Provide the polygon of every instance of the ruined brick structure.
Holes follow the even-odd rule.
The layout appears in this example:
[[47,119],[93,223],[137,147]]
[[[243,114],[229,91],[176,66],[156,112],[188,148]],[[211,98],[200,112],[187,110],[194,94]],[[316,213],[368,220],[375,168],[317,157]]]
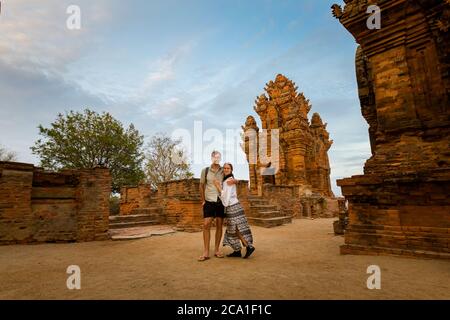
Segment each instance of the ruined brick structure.
[[[267,137],[268,145],[259,144],[259,136],[262,132],[253,117],[249,116],[243,128],[245,134],[243,146],[249,159],[253,155],[249,152],[252,141],[256,141],[255,159],[249,162],[249,171],[250,181],[240,181],[238,188],[238,197],[244,208],[250,224],[266,227],[272,227],[292,222],[292,218],[308,217],[312,218],[337,216],[339,210],[337,201],[333,196],[330,183],[330,167],[327,153],[332,143],[326,130],[326,126],[316,112],[309,123],[308,116],[311,106],[302,93],[298,93],[294,83],[282,75],[277,75],[275,82],[271,81],[266,88],[269,97],[262,95],[257,99],[255,110],[260,116],[263,129],[267,129]],[[113,222],[112,226],[137,226],[150,224],[167,223],[185,231],[198,231],[202,229],[203,217],[199,194],[199,179],[189,179],[188,180],[172,181],[159,184],[157,191],[152,191],[149,186],[144,185],[122,188],[121,193],[120,217],[112,217]],[[258,150],[271,157],[271,138],[273,129],[279,129],[280,145],[280,153],[279,160],[266,162],[259,157]],[[261,173],[266,170],[270,171],[274,168],[280,169],[272,174]]]
[[[266,93],[256,98],[254,110],[259,116],[261,123],[261,129],[253,116],[248,116],[243,128],[243,146],[249,165],[250,189],[250,209],[248,213],[250,223],[261,225],[279,225],[290,222],[291,218],[309,217],[307,218],[332,217],[338,214],[338,206],[331,189],[330,178],[330,167],[327,153],[332,144],[324,123],[318,113],[314,113],[310,122],[307,116],[312,106],[302,93],[298,93],[295,83],[279,73],[274,81],[270,81],[265,88]],[[277,151],[272,143],[278,143],[278,156],[272,153]]]
[[[152,190],[149,185],[141,185],[134,187],[123,187],[121,190],[120,217],[112,217],[112,220],[130,221],[128,226],[138,226],[158,224],[168,224],[175,227],[179,231],[193,232],[202,230],[203,218],[203,212],[199,192],[200,179],[187,179],[183,180],[170,181],[159,184],[157,191]],[[240,181],[237,187],[239,199],[245,210],[249,210],[247,198],[248,192],[248,181]]]
[[338,220],[334,221],[333,226],[335,235],[344,235],[346,228],[347,230],[348,220],[348,211],[345,198],[339,198],[338,201],[339,211]]
[[[260,158],[258,152],[254,152],[255,159],[249,163],[250,188],[248,181],[240,181],[238,188],[238,197],[243,206],[250,224],[265,227],[272,227],[290,223],[293,218],[307,217],[312,218],[337,216],[339,211],[337,200],[333,196],[330,183],[330,168],[327,152],[332,144],[325,125],[317,113],[313,115],[310,124],[307,116],[311,106],[302,93],[298,94],[294,83],[282,75],[277,75],[275,82],[271,81],[266,88],[269,97],[263,95],[258,98],[255,109],[260,116],[263,129],[267,129],[267,147],[259,143],[259,135],[263,134],[253,117],[248,117],[244,127],[244,146],[248,159],[253,156],[249,151],[252,141],[256,141],[256,150],[261,149],[262,153],[271,156],[271,141],[273,129],[280,129],[280,153],[279,160],[266,162]],[[160,184],[156,192],[152,191],[149,186],[128,187],[121,190],[121,216],[113,219],[124,221],[121,225],[139,225],[167,223],[185,231],[197,231],[202,229],[203,217],[199,194],[199,179],[172,181]],[[279,167],[278,171],[271,174],[261,172]],[[145,213],[147,218],[143,221],[145,217],[139,213]]]
[[[349,202],[349,225],[345,235],[345,244],[341,249],[341,253],[393,254],[445,258],[449,259],[450,215],[450,72],[449,49],[450,2],[442,0],[389,0],[366,1],[358,0],[347,0],[344,10],[334,4],[334,14],[348,31],[353,35],[360,46],[356,56],[357,75],[362,114],[368,123],[372,155],[365,164],[364,175],[338,180],[343,194]],[[381,29],[369,30],[365,24],[369,16],[366,12],[368,4],[377,4],[381,9]]]
[[[266,86],[265,90],[267,94],[260,95],[255,102],[254,110],[259,115],[264,133],[260,130],[253,116],[248,117],[243,128],[245,136],[244,146],[249,166],[250,187],[253,194],[262,194],[262,188],[265,183],[281,186],[303,186],[318,194],[328,197],[332,197],[330,178],[330,167],[327,153],[332,144],[324,123],[318,113],[314,113],[310,124],[307,116],[312,106],[302,93],[298,93],[295,83],[279,73],[274,81],[270,81]],[[273,131],[278,129],[279,151],[279,157],[271,157]],[[267,134],[267,146],[265,135],[260,139],[261,134]],[[265,153],[270,158],[264,159]]]
[[85,170],[67,170],[57,173],[44,171],[29,164],[6,162],[0,162],[0,244],[83,241],[103,240],[108,238],[109,218],[109,199],[111,188],[111,181],[109,170],[100,168]]
[[[168,224],[181,231],[193,232],[202,230],[203,216],[199,193],[199,179],[188,179],[160,183],[157,191],[152,191],[149,185],[130,186],[121,188],[120,216],[110,216],[110,228],[134,227],[161,224]],[[265,185],[262,196],[251,194],[248,185],[248,181],[240,180],[237,188],[239,201],[242,205],[251,224],[266,227],[273,227],[292,222],[292,218],[299,218],[304,217],[309,218],[330,217],[337,216],[339,210],[336,199],[326,198],[319,195],[306,195],[296,186],[285,186]]]

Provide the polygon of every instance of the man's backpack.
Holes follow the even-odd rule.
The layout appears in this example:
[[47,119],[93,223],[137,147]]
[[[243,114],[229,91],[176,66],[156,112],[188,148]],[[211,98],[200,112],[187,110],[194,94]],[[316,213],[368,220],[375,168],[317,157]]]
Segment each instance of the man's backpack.
[[[204,184],[206,187],[207,181],[207,176],[209,171],[209,167],[206,167],[204,171],[205,172],[204,177]],[[205,195],[204,195],[206,198],[206,188],[205,186],[204,191]]]
[[205,170],[205,185],[207,182],[207,178],[209,170],[209,167],[206,167]]

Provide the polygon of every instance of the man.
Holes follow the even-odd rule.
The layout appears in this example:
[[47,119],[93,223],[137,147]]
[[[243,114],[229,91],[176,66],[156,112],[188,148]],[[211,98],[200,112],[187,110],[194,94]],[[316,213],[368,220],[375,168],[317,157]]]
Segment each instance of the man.
[[[203,255],[199,257],[198,261],[204,261],[209,259],[210,239],[210,230],[213,219],[216,218],[215,247],[215,251],[214,256],[218,258],[223,258],[224,256],[219,249],[222,237],[222,232],[223,220],[225,216],[224,207],[219,197],[219,192],[214,183],[215,180],[222,182],[224,176],[222,167],[220,166],[221,158],[221,154],[217,151],[213,151],[211,155],[211,166],[202,170],[200,182],[200,196],[203,208],[203,213],[204,219],[203,230],[204,250]],[[226,182],[230,185],[238,183],[237,179],[231,179]]]

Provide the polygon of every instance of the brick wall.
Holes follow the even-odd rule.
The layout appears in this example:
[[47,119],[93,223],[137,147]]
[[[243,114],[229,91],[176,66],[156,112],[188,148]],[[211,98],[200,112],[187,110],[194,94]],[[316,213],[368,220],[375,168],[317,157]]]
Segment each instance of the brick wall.
[[263,198],[268,199],[270,203],[277,206],[279,210],[284,212],[285,214],[293,217],[297,217],[301,216],[302,209],[299,191],[299,188],[295,186],[291,186],[271,185],[267,184],[263,186]]
[[356,69],[362,114],[368,123],[372,155],[366,162],[363,175],[337,180],[348,203],[349,222],[345,235],[345,244],[341,249],[341,253],[389,254],[432,257],[450,259],[450,152],[450,84],[448,59],[450,51],[450,35],[447,30],[450,13],[450,3],[444,0],[428,1],[395,0],[378,2],[382,13],[382,29],[368,30],[364,22],[368,17],[362,0],[347,1],[343,11],[334,6],[334,14],[360,45],[356,57]]
[[172,225],[177,226],[180,230],[189,231],[196,231],[200,230],[203,222],[202,206],[201,205],[199,191],[199,179],[185,179],[187,180],[170,181],[158,185],[158,190],[157,195],[158,201],[162,206],[167,218],[167,222]]
[[120,208],[120,215],[128,215],[132,214],[133,209],[144,207],[150,203],[151,199],[155,197],[154,192],[149,184],[142,184],[135,187],[133,186],[123,187],[121,191]]
[[[203,209],[200,201],[199,188],[200,179],[188,179],[165,182],[158,185],[158,190],[154,192],[144,186],[128,187],[121,189],[121,195],[120,214],[133,214],[133,209],[158,208],[163,212],[161,223],[167,223],[174,226],[179,230],[193,232],[202,230],[203,220]],[[330,217],[338,215],[338,209],[337,200],[333,198],[325,198],[319,195],[312,195],[309,189],[304,186],[277,186],[266,184],[263,188],[263,198],[268,200],[270,204],[276,205],[285,215],[295,217]],[[248,216],[250,212],[250,205],[249,196],[256,196],[251,194],[248,181],[242,179],[237,186],[238,198]]]
[[29,164],[6,162],[0,162],[0,244],[23,243],[58,242],[102,240],[107,238],[109,219],[109,199],[111,184],[109,170],[100,168],[85,170],[68,170],[57,173],[46,172]]
[[[199,189],[200,179],[186,179],[180,180],[165,182],[158,185],[158,190],[154,192],[144,186],[126,187],[121,190],[120,214],[129,214],[133,213],[133,209],[155,207],[161,208],[163,214],[164,222],[177,227],[178,230],[193,232],[202,230],[203,220],[203,210],[200,199]],[[248,186],[248,181],[240,181],[237,187],[238,197],[243,207],[248,213],[249,207],[247,197],[249,193]]]
[[263,188],[263,197],[268,200],[286,214],[295,218],[319,218],[334,217],[338,216],[339,211],[338,204],[338,199],[326,197],[318,194],[313,194],[304,186],[283,186],[266,184]]

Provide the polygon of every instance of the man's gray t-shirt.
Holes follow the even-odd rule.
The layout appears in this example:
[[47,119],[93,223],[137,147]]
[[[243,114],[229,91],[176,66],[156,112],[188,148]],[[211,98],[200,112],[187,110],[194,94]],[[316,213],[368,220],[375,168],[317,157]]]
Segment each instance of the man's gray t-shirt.
[[222,183],[224,175],[223,174],[223,168],[221,167],[216,171],[211,167],[209,167],[208,171],[208,175],[205,179],[205,174],[206,168],[203,169],[201,173],[200,183],[203,183],[205,186],[205,200],[209,202],[218,202],[219,192],[217,189],[214,184],[214,180],[218,180],[221,184]]

